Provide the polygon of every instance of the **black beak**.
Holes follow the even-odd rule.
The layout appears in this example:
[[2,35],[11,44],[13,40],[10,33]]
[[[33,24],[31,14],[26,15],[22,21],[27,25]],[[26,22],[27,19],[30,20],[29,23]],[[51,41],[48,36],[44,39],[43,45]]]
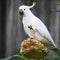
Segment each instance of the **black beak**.
[[21,9],[19,12],[20,15],[24,15],[23,11]]

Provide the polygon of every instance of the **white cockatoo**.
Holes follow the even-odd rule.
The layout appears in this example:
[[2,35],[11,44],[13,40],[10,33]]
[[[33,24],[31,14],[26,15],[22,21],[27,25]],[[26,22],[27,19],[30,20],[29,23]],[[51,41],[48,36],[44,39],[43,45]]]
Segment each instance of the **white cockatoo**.
[[50,42],[50,43],[54,45],[52,46],[55,46],[56,48],[56,46],[47,28],[44,23],[31,12],[30,8],[32,8],[36,3],[35,2],[31,5],[33,6],[29,6],[23,5],[19,7],[19,14],[22,15],[23,15],[23,20],[22,21],[24,29],[27,35],[31,38],[32,38],[45,42]]

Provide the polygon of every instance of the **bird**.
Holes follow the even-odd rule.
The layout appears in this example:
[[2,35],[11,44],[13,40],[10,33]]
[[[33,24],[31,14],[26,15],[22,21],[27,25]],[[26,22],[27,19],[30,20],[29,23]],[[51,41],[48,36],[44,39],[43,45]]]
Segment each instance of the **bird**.
[[29,37],[32,38],[36,39],[40,41],[47,42],[48,43],[49,41],[51,45],[52,44],[56,49],[57,47],[52,38],[51,35],[48,30],[46,26],[41,20],[42,19],[40,19],[34,15],[30,9],[34,7],[36,4],[36,2],[32,2],[34,3],[30,6],[22,5],[19,7],[19,14],[22,15],[23,15],[22,22],[24,30]]

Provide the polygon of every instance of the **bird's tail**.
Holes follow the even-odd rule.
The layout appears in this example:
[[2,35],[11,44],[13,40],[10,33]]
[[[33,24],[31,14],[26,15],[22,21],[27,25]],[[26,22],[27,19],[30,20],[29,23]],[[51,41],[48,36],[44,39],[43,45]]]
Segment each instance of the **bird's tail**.
[[56,49],[57,47],[52,38],[51,37],[51,42]]
[[56,44],[53,42],[54,47],[57,48]]

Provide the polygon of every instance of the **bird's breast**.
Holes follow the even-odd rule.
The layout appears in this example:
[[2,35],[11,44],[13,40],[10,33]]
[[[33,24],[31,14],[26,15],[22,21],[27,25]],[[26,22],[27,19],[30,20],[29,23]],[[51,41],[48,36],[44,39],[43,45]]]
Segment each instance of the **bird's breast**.
[[25,25],[23,26],[26,33],[26,35],[27,33],[29,37],[34,37],[35,32],[32,26],[33,25]]
[[43,38],[39,33],[35,31],[31,25],[27,25],[29,26],[24,26],[24,29],[27,35],[30,37],[40,40],[41,39],[42,41]]
[[43,37],[34,29],[39,27],[36,27],[36,25],[40,26],[38,24],[39,22],[35,20],[32,20],[30,17],[29,21],[27,17],[26,20],[24,17],[23,22],[24,29],[26,33],[29,37],[35,38],[41,40],[39,39],[43,39]]

